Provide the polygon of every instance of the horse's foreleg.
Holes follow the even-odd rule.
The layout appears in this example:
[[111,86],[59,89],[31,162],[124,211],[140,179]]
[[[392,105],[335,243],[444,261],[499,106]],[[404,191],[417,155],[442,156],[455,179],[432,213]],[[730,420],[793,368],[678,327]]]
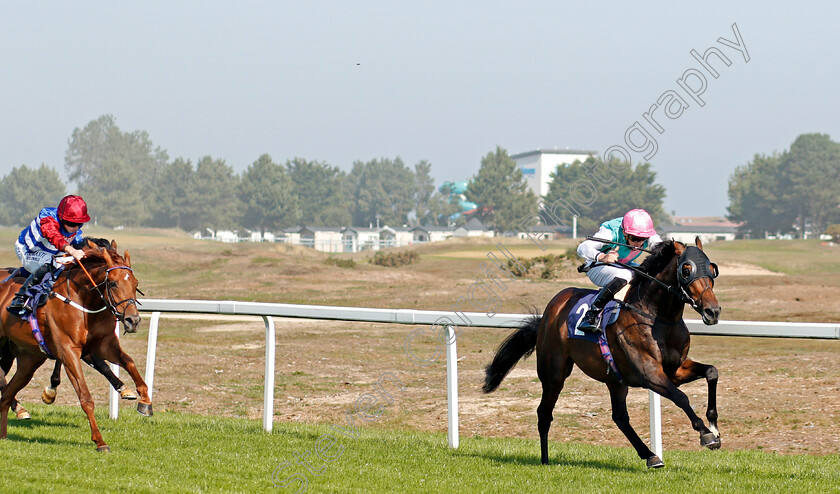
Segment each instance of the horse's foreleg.
[[650,450],[650,449],[638,435],[630,423],[626,402],[626,398],[628,393],[628,386],[616,382],[606,383],[610,393],[612,413],[612,419],[634,448],[640,458],[646,461],[648,468],[656,468],[664,466],[662,460]]
[[60,383],[60,373],[62,366],[61,361],[57,360],[50,378],[50,382],[44,389],[42,393],[42,401],[47,404],[51,404],[54,403],[57,393],[57,388]]
[[134,382],[137,392],[140,396],[140,400],[137,406],[137,411],[141,414],[147,416],[153,415],[151,400],[148,394],[148,387],[138,371],[132,358],[126,353],[121,348],[115,336],[113,339],[104,340],[99,349],[99,355],[112,362],[117,363],[127,371]]
[[66,373],[77,394],[81,406],[88,418],[91,430],[91,439],[96,445],[97,451],[104,452],[110,451],[110,449],[103,439],[96,422],[94,414],[94,402],[91,396],[85,380],[81,366],[80,350],[67,350],[62,352],[61,358],[64,363]]
[[708,401],[706,417],[709,423],[709,428],[719,440],[720,433],[717,427],[718,414],[716,406],[716,392],[718,377],[718,371],[714,366],[701,363],[686,359],[681,366],[677,370],[672,381],[676,387],[684,383],[691,382],[701,377],[705,377],[708,385]]
[[685,413],[691,422],[693,428],[700,433],[700,437],[701,445],[712,449],[716,449],[720,447],[720,442],[716,435],[707,428],[703,421],[694,411],[691,407],[688,397],[674,385],[671,381],[665,374],[661,366],[657,365],[651,365],[647,371],[642,373],[646,380],[648,388],[672,401],[676,405]]

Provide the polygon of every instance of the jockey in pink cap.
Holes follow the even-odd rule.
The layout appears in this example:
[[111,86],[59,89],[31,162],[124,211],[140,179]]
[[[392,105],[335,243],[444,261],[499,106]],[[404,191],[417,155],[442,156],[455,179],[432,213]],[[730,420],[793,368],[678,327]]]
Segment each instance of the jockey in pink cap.
[[[638,265],[633,262],[642,253],[641,249],[647,249],[663,241],[656,233],[651,216],[644,209],[634,209],[627,212],[623,218],[617,218],[602,223],[599,230],[594,237],[608,241],[603,243],[595,240],[586,240],[579,245],[577,253],[591,265],[596,263],[605,264],[590,268],[587,275],[594,284],[602,287],[579,326],[582,331],[595,333],[600,331],[597,325],[597,316],[611,299],[625,300],[627,290],[627,284],[632,278],[633,272],[628,269],[609,265],[616,263]],[[618,242],[629,246],[618,245],[609,242]]]

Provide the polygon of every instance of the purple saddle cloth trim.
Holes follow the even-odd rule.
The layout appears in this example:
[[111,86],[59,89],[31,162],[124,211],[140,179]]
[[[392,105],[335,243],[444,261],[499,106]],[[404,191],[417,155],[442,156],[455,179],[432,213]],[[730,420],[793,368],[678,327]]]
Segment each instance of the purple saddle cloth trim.
[[37,316],[33,313],[31,313],[25,317],[29,322],[32,329],[33,336],[34,336],[39,346],[40,350],[50,358],[54,358],[46,345],[44,338],[37,321]]

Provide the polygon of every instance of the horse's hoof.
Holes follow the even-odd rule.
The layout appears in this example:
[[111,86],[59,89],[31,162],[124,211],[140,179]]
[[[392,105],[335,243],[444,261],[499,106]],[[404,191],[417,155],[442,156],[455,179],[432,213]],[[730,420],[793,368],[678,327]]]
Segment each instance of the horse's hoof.
[[656,455],[654,455],[649,458],[646,461],[647,468],[659,468],[664,467],[664,462]]
[[16,412],[16,418],[19,420],[26,420],[31,419],[31,416],[27,410],[20,406],[18,406]]
[[55,400],[57,394],[57,390],[47,385],[44,390],[42,394],[42,401],[47,404],[53,404]]
[[138,403],[137,408],[138,413],[145,416],[151,416],[153,415],[152,404]]
[[132,390],[130,388],[123,386],[119,391],[120,398],[124,400],[136,400],[138,397],[136,393]]
[[97,452],[104,453],[109,453],[111,452],[110,448],[107,444],[96,448],[98,449],[97,450]]
[[711,432],[707,433],[701,434],[700,441],[702,446],[712,450],[719,449],[721,446],[721,442],[719,438],[714,433]]

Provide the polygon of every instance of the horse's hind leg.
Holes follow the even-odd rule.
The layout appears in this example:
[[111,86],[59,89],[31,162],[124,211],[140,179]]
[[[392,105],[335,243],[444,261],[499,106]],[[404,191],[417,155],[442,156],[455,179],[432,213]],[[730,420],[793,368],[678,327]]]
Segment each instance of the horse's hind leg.
[[[721,436],[717,426],[718,414],[716,406],[716,392],[718,377],[718,371],[714,366],[700,363],[687,358],[677,370],[672,381],[676,386],[693,381],[701,377],[705,377],[708,385],[708,403],[706,416],[709,423],[709,428],[718,440]],[[717,446],[720,447],[719,440]]]
[[[15,359],[15,357],[11,349],[11,344],[7,341],[0,349],[0,393],[6,386],[6,377]],[[18,419],[28,419],[32,417],[29,414],[20,404],[17,400],[13,400],[10,406],[12,410],[16,415]]]
[[541,401],[537,409],[538,421],[538,429],[540,437],[541,453],[541,464],[549,464],[548,443],[548,435],[553,417],[553,411],[560,393],[563,388],[565,380],[573,370],[573,363],[571,359],[549,358],[548,368],[545,368],[538,363],[538,375],[542,384],[543,390]]
[[62,366],[62,362],[57,360],[50,378],[50,383],[44,389],[42,393],[42,401],[47,404],[51,404],[54,403],[57,393],[57,388],[60,383],[60,373]]
[[83,360],[108,380],[113,389],[119,392],[122,399],[131,400],[137,399],[137,396],[130,389],[125,387],[125,385],[112,371],[108,364],[102,359],[95,355],[91,354],[84,358]]
[[630,423],[626,400],[629,388],[625,385],[615,382],[606,384],[610,393],[612,413],[612,419],[634,448],[640,458],[646,461],[648,468],[657,468],[665,465],[658,456],[654,454],[638,435]]
[[30,381],[35,372],[43,363],[47,357],[25,355],[17,358],[17,370],[6,386],[0,398],[0,439],[6,438],[7,434],[7,428],[8,412],[12,404],[15,400],[16,393],[25,387]]

